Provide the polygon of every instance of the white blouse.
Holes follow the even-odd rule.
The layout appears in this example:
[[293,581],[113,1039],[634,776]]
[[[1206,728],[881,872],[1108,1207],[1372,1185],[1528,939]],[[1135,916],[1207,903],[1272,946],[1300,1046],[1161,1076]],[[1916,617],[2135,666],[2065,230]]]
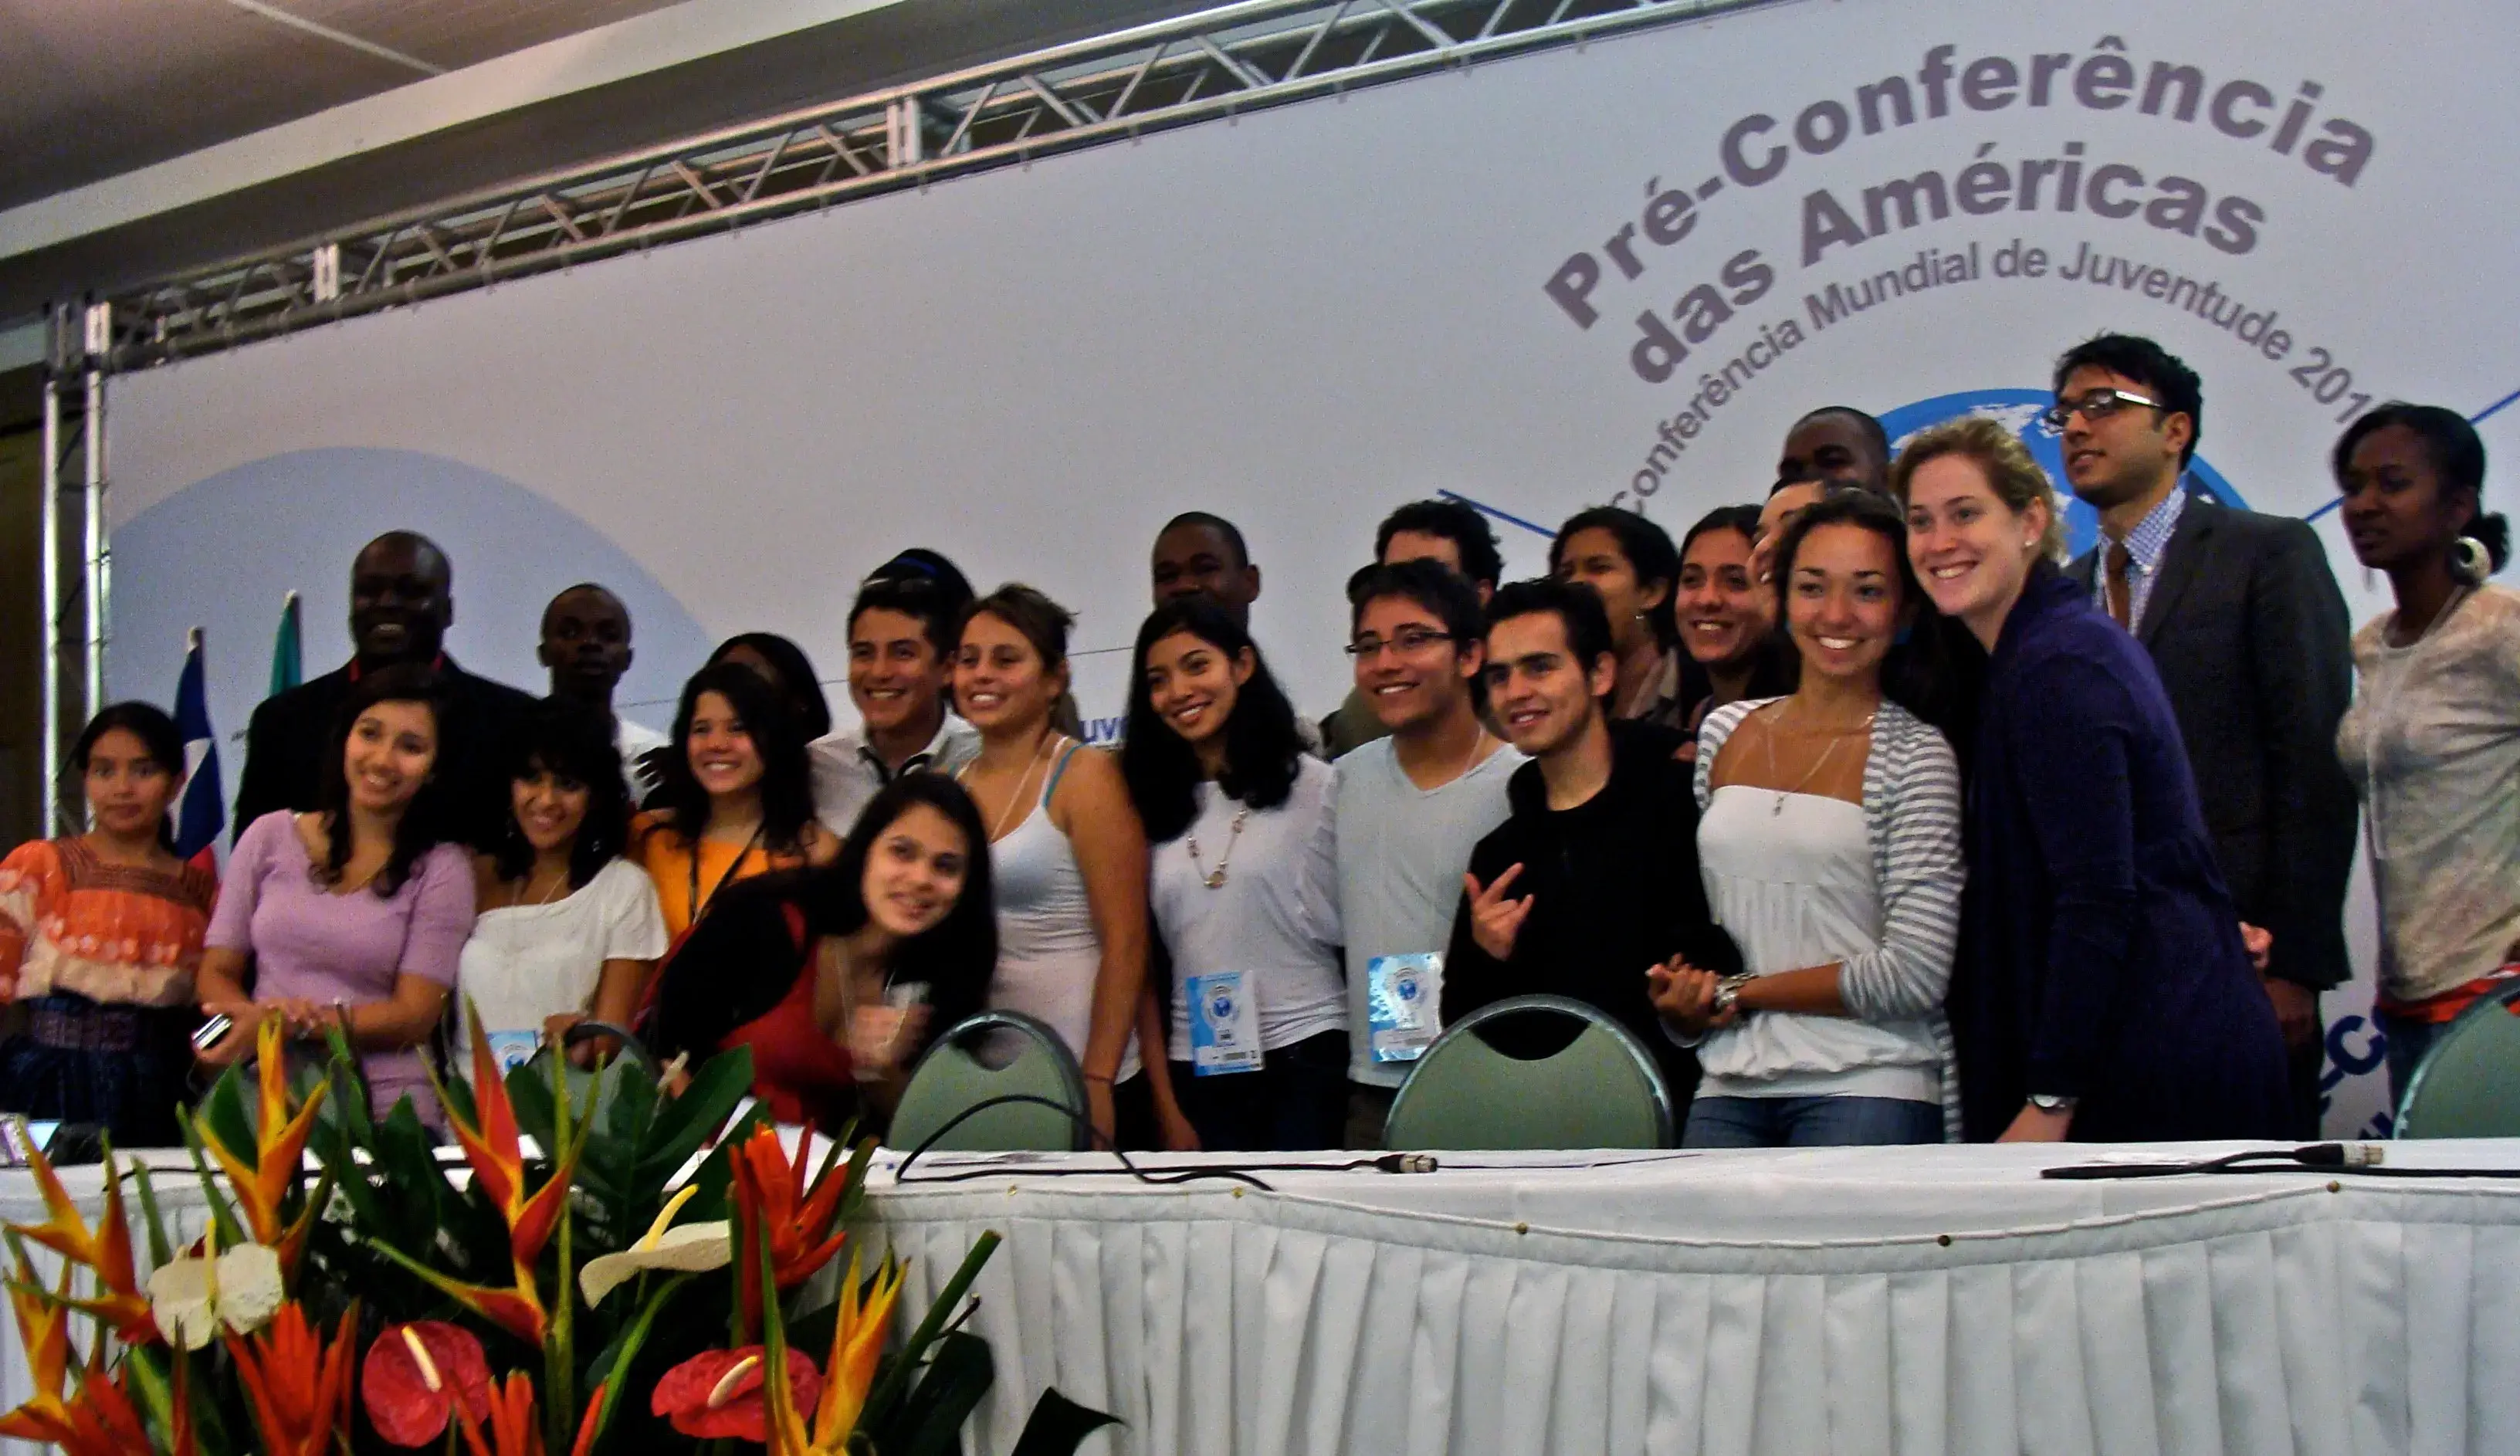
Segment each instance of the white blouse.
[[[1286,802],[1248,815],[1238,837],[1232,825],[1243,806],[1205,782],[1196,787],[1198,813],[1187,833],[1150,850],[1150,907],[1175,970],[1169,1051],[1178,1060],[1189,1056],[1187,984],[1195,976],[1243,971],[1257,1013],[1263,1049],[1281,1048],[1347,1025],[1346,995],[1337,948],[1341,943],[1334,819],[1335,774],[1330,765],[1305,754]],[[1227,878],[1212,889],[1205,881],[1224,859]],[[1194,863],[1189,846],[1194,839],[1200,851]]]
[[[646,869],[619,857],[605,865],[587,885],[551,904],[511,906],[481,912],[460,954],[458,994],[473,1002],[495,1049],[525,1034],[539,1035],[549,1015],[590,1012],[606,960],[654,960],[664,952],[667,938],[655,888]],[[459,1017],[458,1066],[469,1070],[471,1050],[469,1020]]]

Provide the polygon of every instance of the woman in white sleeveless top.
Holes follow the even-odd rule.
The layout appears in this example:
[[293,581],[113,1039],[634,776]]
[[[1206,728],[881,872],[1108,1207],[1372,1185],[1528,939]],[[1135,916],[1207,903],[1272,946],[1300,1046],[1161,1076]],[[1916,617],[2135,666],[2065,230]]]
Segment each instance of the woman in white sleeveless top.
[[1730,704],[1703,724],[1696,762],[1699,860],[1711,909],[1741,949],[1746,974],[1727,980],[1678,964],[1652,972],[1656,1003],[1677,1040],[1699,1046],[1704,1074],[1684,1134],[1684,1147],[1715,1148],[1935,1142],[1957,1136],[1957,1088],[1943,1005],[1953,968],[1963,876],[1958,762],[1941,734],[1882,693],[1883,663],[1923,599],[1908,564],[1903,523],[1886,500],[1851,492],[1810,507],[1781,539],[1775,569],[1801,672],[1793,696]]
[[1142,1014],[1151,1024],[1153,1003],[1145,1001],[1148,852],[1144,833],[1115,762],[1056,728],[1053,717],[1069,685],[1065,649],[1071,615],[1035,589],[1011,583],[974,604],[964,627],[953,673],[956,707],[980,733],[981,751],[958,775],[989,827],[999,933],[999,958],[987,1004],[1037,1018],[1058,1031],[1082,1066],[1092,1121],[1099,1137],[1147,1145],[1158,1125],[1187,1127],[1168,1092],[1142,1073],[1137,1044]]

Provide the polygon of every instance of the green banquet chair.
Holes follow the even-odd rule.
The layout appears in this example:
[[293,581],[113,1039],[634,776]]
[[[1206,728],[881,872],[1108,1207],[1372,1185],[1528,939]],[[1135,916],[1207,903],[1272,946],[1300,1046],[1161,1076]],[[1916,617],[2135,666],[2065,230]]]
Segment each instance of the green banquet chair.
[[2520,980],[2514,980],[2476,1000],[2444,1029],[2411,1076],[2395,1116],[2394,1138],[2468,1138],[2520,1136],[2520,1014],[2515,1014],[2515,1003],[2520,1003]]
[[986,1109],[953,1126],[933,1145],[940,1151],[1081,1151],[1088,1147],[1085,1084],[1075,1059],[1056,1032],[1032,1017],[1006,1011],[986,1011],[962,1021],[939,1036],[916,1066],[892,1118],[888,1147],[917,1149],[967,1110],[995,1097],[1021,1093],[1057,1104],[1012,1103]]
[[[1523,995],[1480,1007],[1448,1028],[1418,1062],[1396,1096],[1385,1126],[1385,1146],[1397,1150],[1478,1150],[1652,1149],[1673,1147],[1676,1127],[1670,1096],[1650,1053],[1627,1029],[1591,1005],[1557,995]],[[1521,1059],[1494,1047],[1486,1032],[1504,1023],[1570,1022],[1581,1025],[1572,1041],[1552,1056]]]

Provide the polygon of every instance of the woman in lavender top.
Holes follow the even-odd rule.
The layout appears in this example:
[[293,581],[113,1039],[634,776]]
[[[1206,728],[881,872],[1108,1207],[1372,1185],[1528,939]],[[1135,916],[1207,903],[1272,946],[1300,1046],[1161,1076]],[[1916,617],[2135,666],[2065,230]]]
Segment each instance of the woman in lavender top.
[[[425,1124],[439,1126],[438,1105],[427,1091],[423,1049],[443,1015],[474,917],[474,884],[470,858],[459,844],[442,842],[433,768],[440,755],[440,696],[433,674],[419,666],[395,666],[365,675],[346,704],[324,763],[322,806],[314,813],[273,812],[248,825],[230,857],[227,884],[209,927],[198,981],[205,1014],[233,1017],[235,1028],[201,1055],[213,1068],[249,1057],[262,1021],[278,1018],[292,1038],[319,1038],[338,1024],[360,1054],[373,1111],[380,1115],[408,1094]],[[256,965],[253,993],[243,989],[248,956]]]

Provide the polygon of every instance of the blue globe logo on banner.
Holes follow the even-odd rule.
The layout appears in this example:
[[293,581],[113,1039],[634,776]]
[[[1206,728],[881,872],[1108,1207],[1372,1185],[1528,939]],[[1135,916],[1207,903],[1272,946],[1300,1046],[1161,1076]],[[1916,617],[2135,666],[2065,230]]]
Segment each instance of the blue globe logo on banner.
[[[2073,496],[2065,481],[2059,433],[2041,417],[2054,399],[2048,389],[1990,388],[1950,393],[1907,404],[1883,414],[1881,422],[1895,451],[1920,431],[1951,419],[1973,415],[1996,419],[2010,428],[2048,475],[2061,504],[2069,552],[2077,557],[2092,547],[2097,537],[2097,513]],[[2200,453],[2190,459],[2186,474],[2193,489],[2200,489],[2221,504],[2243,508],[2246,502]]]

